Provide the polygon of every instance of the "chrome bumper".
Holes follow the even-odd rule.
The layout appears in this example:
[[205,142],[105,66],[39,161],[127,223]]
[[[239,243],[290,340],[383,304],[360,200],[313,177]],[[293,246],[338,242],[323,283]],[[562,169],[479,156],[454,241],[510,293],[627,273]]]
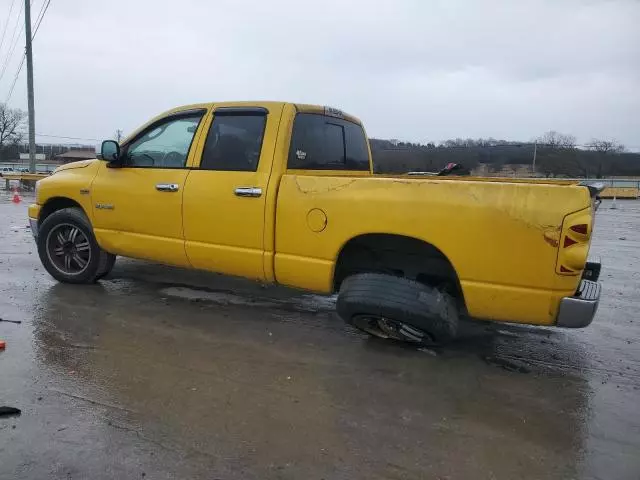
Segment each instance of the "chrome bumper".
[[575,296],[569,297],[564,297],[561,301],[556,320],[556,325],[560,327],[573,328],[580,328],[588,326],[592,322],[598,307],[601,289],[601,285],[597,282],[588,280],[582,280]]
[[38,234],[38,221],[37,219],[29,218],[30,228],[33,236],[35,240],[37,240]]

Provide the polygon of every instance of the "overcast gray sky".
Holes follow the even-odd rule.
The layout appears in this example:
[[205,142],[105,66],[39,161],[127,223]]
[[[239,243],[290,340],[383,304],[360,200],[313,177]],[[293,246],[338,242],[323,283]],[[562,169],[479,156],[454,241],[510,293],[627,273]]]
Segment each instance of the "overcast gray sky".
[[[594,137],[616,139],[640,151],[640,2],[633,0],[432,0],[401,0],[378,2],[367,0],[179,0],[134,0],[122,1],[52,0],[34,43],[36,132],[95,139],[111,136],[118,127],[127,133],[157,113],[177,105],[202,101],[265,99],[324,104],[338,107],[363,119],[370,136],[425,142],[457,137],[491,137],[527,141],[551,129],[573,134],[583,143]],[[0,82],[0,102],[5,100],[21,59],[25,36],[22,32],[13,56]],[[26,109],[26,79],[24,67],[8,104]],[[15,0],[0,58],[4,63],[19,8],[23,0]],[[4,26],[12,0],[0,0],[0,27]],[[44,0],[33,0],[33,22]]]

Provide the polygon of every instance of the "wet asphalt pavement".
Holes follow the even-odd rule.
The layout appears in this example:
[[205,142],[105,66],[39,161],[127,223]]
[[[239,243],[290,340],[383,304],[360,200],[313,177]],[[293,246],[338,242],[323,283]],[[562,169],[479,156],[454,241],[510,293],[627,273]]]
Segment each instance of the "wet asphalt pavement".
[[466,328],[462,338],[444,351],[418,350],[373,340],[345,327],[333,312],[332,300],[279,288],[262,286],[239,280],[119,258],[113,273],[95,287],[57,284],[41,267],[26,221],[27,198],[21,205],[11,205],[9,194],[0,191],[0,317],[22,323],[0,322],[0,336],[8,345],[0,354],[0,404],[22,409],[21,417],[0,418],[0,479],[90,478],[205,479],[640,479],[640,202],[619,202],[615,211],[606,202],[599,212],[592,254],[603,256],[603,298],[597,318],[589,328],[577,331],[479,324]]

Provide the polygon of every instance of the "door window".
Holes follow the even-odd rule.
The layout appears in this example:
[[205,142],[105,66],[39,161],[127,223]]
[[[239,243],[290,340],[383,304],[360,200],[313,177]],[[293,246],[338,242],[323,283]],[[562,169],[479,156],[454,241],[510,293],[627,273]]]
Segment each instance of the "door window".
[[250,110],[244,111],[234,111],[229,112],[217,111],[216,112],[207,137],[199,169],[208,170],[231,171],[257,171],[266,121],[266,112]]
[[127,146],[124,153],[124,162],[125,166],[140,167],[171,168],[184,168],[186,163],[193,138],[204,112],[198,112],[192,114],[170,118],[152,126]]

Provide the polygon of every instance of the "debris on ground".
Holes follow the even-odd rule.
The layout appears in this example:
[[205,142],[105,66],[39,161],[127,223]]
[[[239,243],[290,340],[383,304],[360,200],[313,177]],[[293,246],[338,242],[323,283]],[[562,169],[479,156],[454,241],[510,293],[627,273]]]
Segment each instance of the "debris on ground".
[[500,334],[498,335],[516,338],[519,337],[519,334],[511,331],[500,329],[498,330],[496,330],[495,333]]
[[517,361],[494,356],[488,356],[483,358],[486,363],[493,366],[496,366],[508,371],[520,373],[530,373],[531,369],[521,362]]
[[430,355],[435,357],[438,354],[433,350],[429,349],[425,347],[423,347],[416,349],[419,351]]
[[7,322],[16,324],[20,324],[23,322],[16,320],[14,320],[4,319],[0,317],[0,322]]
[[13,407],[5,406],[0,406],[0,417],[6,417],[17,416],[21,415],[21,410],[17,408]]

